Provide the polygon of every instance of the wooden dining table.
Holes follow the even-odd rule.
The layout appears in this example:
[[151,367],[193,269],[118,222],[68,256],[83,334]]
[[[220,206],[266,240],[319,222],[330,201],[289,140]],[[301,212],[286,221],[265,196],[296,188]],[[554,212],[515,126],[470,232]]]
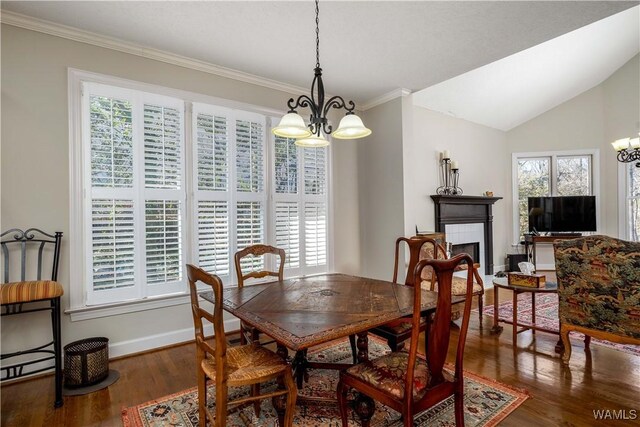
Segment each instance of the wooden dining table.
[[[409,315],[413,313],[413,288],[391,282],[342,274],[323,274],[224,289],[222,308],[276,341],[279,355],[286,359],[289,349],[296,352],[291,364],[299,388],[307,377],[307,368],[344,369],[351,364],[315,363],[307,360],[307,348],[357,334],[357,358],[359,363],[368,359],[368,340],[367,331],[372,328]],[[422,312],[424,316],[436,310],[437,292],[423,290],[421,300]],[[202,294],[203,299],[213,302],[213,292]]]

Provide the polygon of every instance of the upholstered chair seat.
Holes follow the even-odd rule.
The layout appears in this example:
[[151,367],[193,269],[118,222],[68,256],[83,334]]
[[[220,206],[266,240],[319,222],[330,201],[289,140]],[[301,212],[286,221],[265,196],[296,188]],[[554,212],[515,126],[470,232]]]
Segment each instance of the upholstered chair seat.
[[[357,378],[363,383],[370,385],[397,399],[403,399],[405,394],[405,378],[408,365],[409,353],[403,350],[399,352],[391,353],[376,359],[359,364],[347,369],[347,375]],[[426,392],[430,378],[428,366],[426,361],[420,357],[418,357],[415,364],[414,376],[413,399],[417,400],[423,397]],[[446,381],[454,381],[452,376],[448,371],[443,371]]]
[[10,304],[31,302],[56,298],[62,296],[64,292],[63,287],[56,281],[43,280],[39,281],[31,281],[13,282],[0,285],[0,304]]

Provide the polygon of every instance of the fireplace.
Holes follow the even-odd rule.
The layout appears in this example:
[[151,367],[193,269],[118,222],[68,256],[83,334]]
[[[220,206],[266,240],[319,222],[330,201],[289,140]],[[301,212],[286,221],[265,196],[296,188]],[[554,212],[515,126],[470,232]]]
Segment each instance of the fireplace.
[[476,263],[480,258],[480,242],[470,242],[468,243],[453,244],[451,248],[451,256],[456,255],[462,253],[468,253]]
[[[447,242],[458,245],[478,242],[477,256],[471,256],[480,263],[485,274],[493,275],[494,271],[493,258],[493,224],[492,205],[502,197],[431,195],[435,205],[435,230],[439,232],[445,232]],[[464,252],[471,254],[469,250],[465,248]]]

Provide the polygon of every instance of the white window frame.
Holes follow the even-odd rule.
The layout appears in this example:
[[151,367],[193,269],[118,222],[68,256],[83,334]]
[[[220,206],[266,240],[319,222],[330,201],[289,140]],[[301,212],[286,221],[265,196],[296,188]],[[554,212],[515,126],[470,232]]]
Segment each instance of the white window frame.
[[637,162],[626,163],[618,162],[618,230],[620,238],[626,240],[631,240],[630,231],[628,226],[629,222],[629,187],[630,183],[628,177],[627,168],[634,168],[636,163]]
[[518,204],[519,200],[518,187],[519,187],[518,176],[518,161],[522,159],[538,159],[549,158],[551,162],[550,165],[550,188],[551,196],[557,195],[557,159],[560,157],[585,156],[591,156],[590,169],[591,178],[590,182],[591,186],[591,191],[590,195],[596,196],[596,224],[598,231],[600,228],[600,219],[601,215],[600,204],[600,176],[599,149],[585,149],[583,150],[549,151],[539,152],[526,152],[512,153],[512,236],[513,246],[519,245],[520,241],[519,214]]
[[[93,262],[90,249],[91,223],[90,218],[92,206],[91,201],[95,198],[117,199],[123,197],[123,193],[129,193],[126,199],[131,199],[136,207],[134,211],[135,246],[134,259],[136,281],[146,277],[146,242],[145,238],[146,222],[144,206],[147,200],[177,200],[180,204],[180,215],[182,219],[183,243],[185,236],[185,205],[186,199],[185,172],[184,116],[185,102],[176,98],[84,81],[81,90],[98,96],[123,98],[130,101],[132,106],[133,141],[138,143],[134,146],[133,165],[135,176],[132,188],[93,188],[90,170],[85,168],[83,175],[84,190],[83,194],[85,242],[86,248],[83,258],[86,266],[83,283],[90,283],[92,279],[91,267]],[[154,189],[145,187],[144,161],[145,155],[144,134],[144,114],[139,114],[143,109],[145,104],[161,105],[178,110],[183,125],[181,139],[181,174],[180,178],[181,188],[177,190]],[[92,306],[142,299],[160,295],[165,296],[175,293],[180,294],[184,293],[185,278],[183,273],[180,280],[159,284],[136,286],[115,289],[101,290],[99,297],[94,289],[86,288],[86,306]],[[84,141],[90,141],[90,117],[86,113],[82,118],[82,132]],[[91,149],[83,146],[83,165],[91,165]],[[89,96],[82,96],[82,112],[89,112]],[[181,246],[181,259],[185,261],[185,245]]]
[[[87,222],[84,211],[86,198],[91,196],[86,190],[86,165],[84,160],[90,150],[83,146],[82,84],[88,83],[144,92],[161,97],[177,98],[184,102],[183,116],[185,145],[182,158],[183,168],[183,185],[187,200],[182,203],[183,216],[183,264],[197,261],[197,214],[194,210],[194,173],[192,169],[197,151],[193,146],[193,103],[212,105],[222,109],[242,110],[237,112],[246,117],[257,114],[265,118],[264,192],[261,196],[265,204],[265,238],[267,242],[275,242],[275,233],[272,229],[273,208],[272,185],[273,139],[270,132],[272,117],[281,117],[285,111],[261,107],[187,91],[169,88],[76,69],[68,68],[69,143],[70,201],[69,243],[70,259],[87,259]],[[71,314],[71,321],[77,321],[184,304],[189,302],[188,289],[172,295],[148,296],[142,299],[91,306],[87,306],[87,291],[86,280],[89,265],[85,262],[70,262],[70,308],[65,312]],[[331,236],[333,214],[332,209],[331,149],[327,149],[325,166],[327,175],[325,200],[327,212],[327,264],[316,272],[333,272],[333,244]],[[226,277],[225,286],[236,286],[236,278],[232,259],[235,249],[230,249],[230,277]],[[145,263],[137,261],[137,268],[145,269]],[[235,162],[235,157],[229,155],[230,162]],[[235,210],[235,206],[229,205],[230,210]],[[230,181],[230,185],[235,185],[235,181]],[[230,233],[234,229],[230,223]],[[311,270],[303,274],[312,274]]]

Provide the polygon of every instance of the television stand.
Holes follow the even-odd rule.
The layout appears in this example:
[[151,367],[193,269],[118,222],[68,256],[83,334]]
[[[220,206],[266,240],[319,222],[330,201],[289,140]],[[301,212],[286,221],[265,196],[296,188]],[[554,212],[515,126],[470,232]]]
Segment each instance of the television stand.
[[534,269],[536,266],[536,248],[537,244],[542,243],[552,243],[556,240],[563,240],[574,239],[582,236],[582,233],[550,233],[550,235],[525,235],[525,253],[527,256],[527,261],[531,262],[534,266]]

